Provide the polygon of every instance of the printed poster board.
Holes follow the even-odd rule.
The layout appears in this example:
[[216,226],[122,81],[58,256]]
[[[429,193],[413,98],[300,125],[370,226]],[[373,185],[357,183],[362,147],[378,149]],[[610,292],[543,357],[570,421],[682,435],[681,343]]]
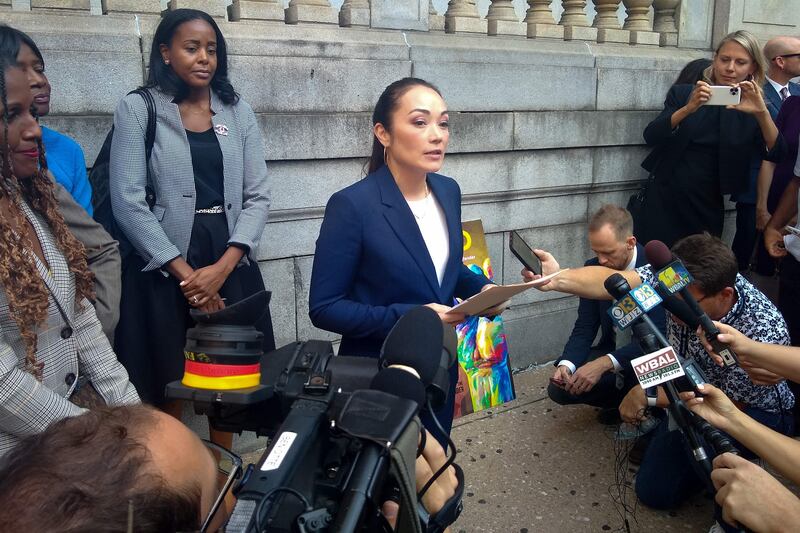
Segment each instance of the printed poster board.
[[[471,316],[456,327],[458,340],[459,381],[456,387],[455,408],[455,418],[496,406],[515,399],[515,391],[510,366],[508,349],[502,316],[491,318]],[[495,279],[488,252],[481,220],[473,220],[461,223],[464,243],[463,263],[476,273],[482,273],[491,280]]]

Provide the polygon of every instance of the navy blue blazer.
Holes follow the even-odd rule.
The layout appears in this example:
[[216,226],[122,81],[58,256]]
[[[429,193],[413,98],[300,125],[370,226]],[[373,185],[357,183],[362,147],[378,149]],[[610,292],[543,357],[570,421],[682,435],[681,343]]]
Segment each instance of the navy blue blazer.
[[[612,355],[625,369],[629,368],[631,360],[643,354],[637,343],[634,341],[616,350],[615,335],[612,319],[608,314],[612,301],[608,300],[596,300],[580,298],[577,318],[570,337],[566,344],[561,358],[556,361],[556,366],[563,360],[568,360],[578,367],[582,366],[587,360],[599,328],[601,332],[601,339],[597,347]],[[647,313],[651,319],[664,334],[666,327],[666,319],[664,309],[659,306]],[[637,257],[635,266],[639,267],[648,264],[644,248],[641,244],[637,243]],[[597,257],[585,261],[585,266],[599,265]]]
[[459,185],[450,177],[429,173],[427,180],[430,190],[444,211],[449,237],[449,258],[440,287],[434,266],[416,221],[388,168],[383,166],[360,181],[334,194],[328,202],[316,246],[310,287],[309,312],[312,323],[319,328],[341,334],[342,340],[339,353],[345,355],[377,355],[386,336],[401,315],[417,306],[433,302],[452,306],[454,296],[465,298],[477,293],[491,281],[471,271],[462,263],[463,243],[461,224],[461,195]]

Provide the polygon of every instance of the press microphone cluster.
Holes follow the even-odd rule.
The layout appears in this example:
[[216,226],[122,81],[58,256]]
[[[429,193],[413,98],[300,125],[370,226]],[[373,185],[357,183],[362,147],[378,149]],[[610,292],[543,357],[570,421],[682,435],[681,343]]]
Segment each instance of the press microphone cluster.
[[[738,365],[738,359],[732,348],[726,344],[719,341],[717,336],[721,333],[710,318],[700,306],[688,288],[693,278],[680,260],[674,256],[667,246],[662,241],[654,240],[647,243],[645,250],[646,256],[658,280],[657,290],[663,301],[663,306],[690,328],[694,330],[699,326],[704,330],[706,338],[713,348],[722,358],[725,366]],[[677,298],[676,294],[680,294],[682,299]]]

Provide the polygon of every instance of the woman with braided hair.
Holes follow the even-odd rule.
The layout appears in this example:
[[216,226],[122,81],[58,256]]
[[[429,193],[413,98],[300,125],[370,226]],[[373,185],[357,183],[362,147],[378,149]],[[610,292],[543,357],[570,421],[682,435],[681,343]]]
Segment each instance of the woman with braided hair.
[[125,371],[112,350],[89,301],[93,296],[93,277],[88,268],[84,247],[67,229],[53,194],[53,183],[48,176],[40,129],[32,113],[33,97],[24,71],[0,57],[0,100],[2,116],[2,137],[0,141],[0,298],[0,456],[23,437],[41,431],[54,421],[83,412],[82,408],[69,400],[80,385],[93,387],[106,404],[115,405],[137,403],[139,398]]

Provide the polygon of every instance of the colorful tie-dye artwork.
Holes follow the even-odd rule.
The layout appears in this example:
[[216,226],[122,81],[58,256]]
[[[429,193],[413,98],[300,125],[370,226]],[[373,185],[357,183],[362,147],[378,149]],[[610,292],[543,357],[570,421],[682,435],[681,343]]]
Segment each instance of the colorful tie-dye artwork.
[[[455,418],[502,404],[515,398],[515,392],[509,364],[509,354],[501,315],[491,318],[471,316],[456,327],[458,338],[459,383],[456,388]],[[463,263],[476,273],[482,273],[492,280],[494,276],[485,240],[482,224],[480,220],[462,222],[462,230],[464,238],[464,248]]]

